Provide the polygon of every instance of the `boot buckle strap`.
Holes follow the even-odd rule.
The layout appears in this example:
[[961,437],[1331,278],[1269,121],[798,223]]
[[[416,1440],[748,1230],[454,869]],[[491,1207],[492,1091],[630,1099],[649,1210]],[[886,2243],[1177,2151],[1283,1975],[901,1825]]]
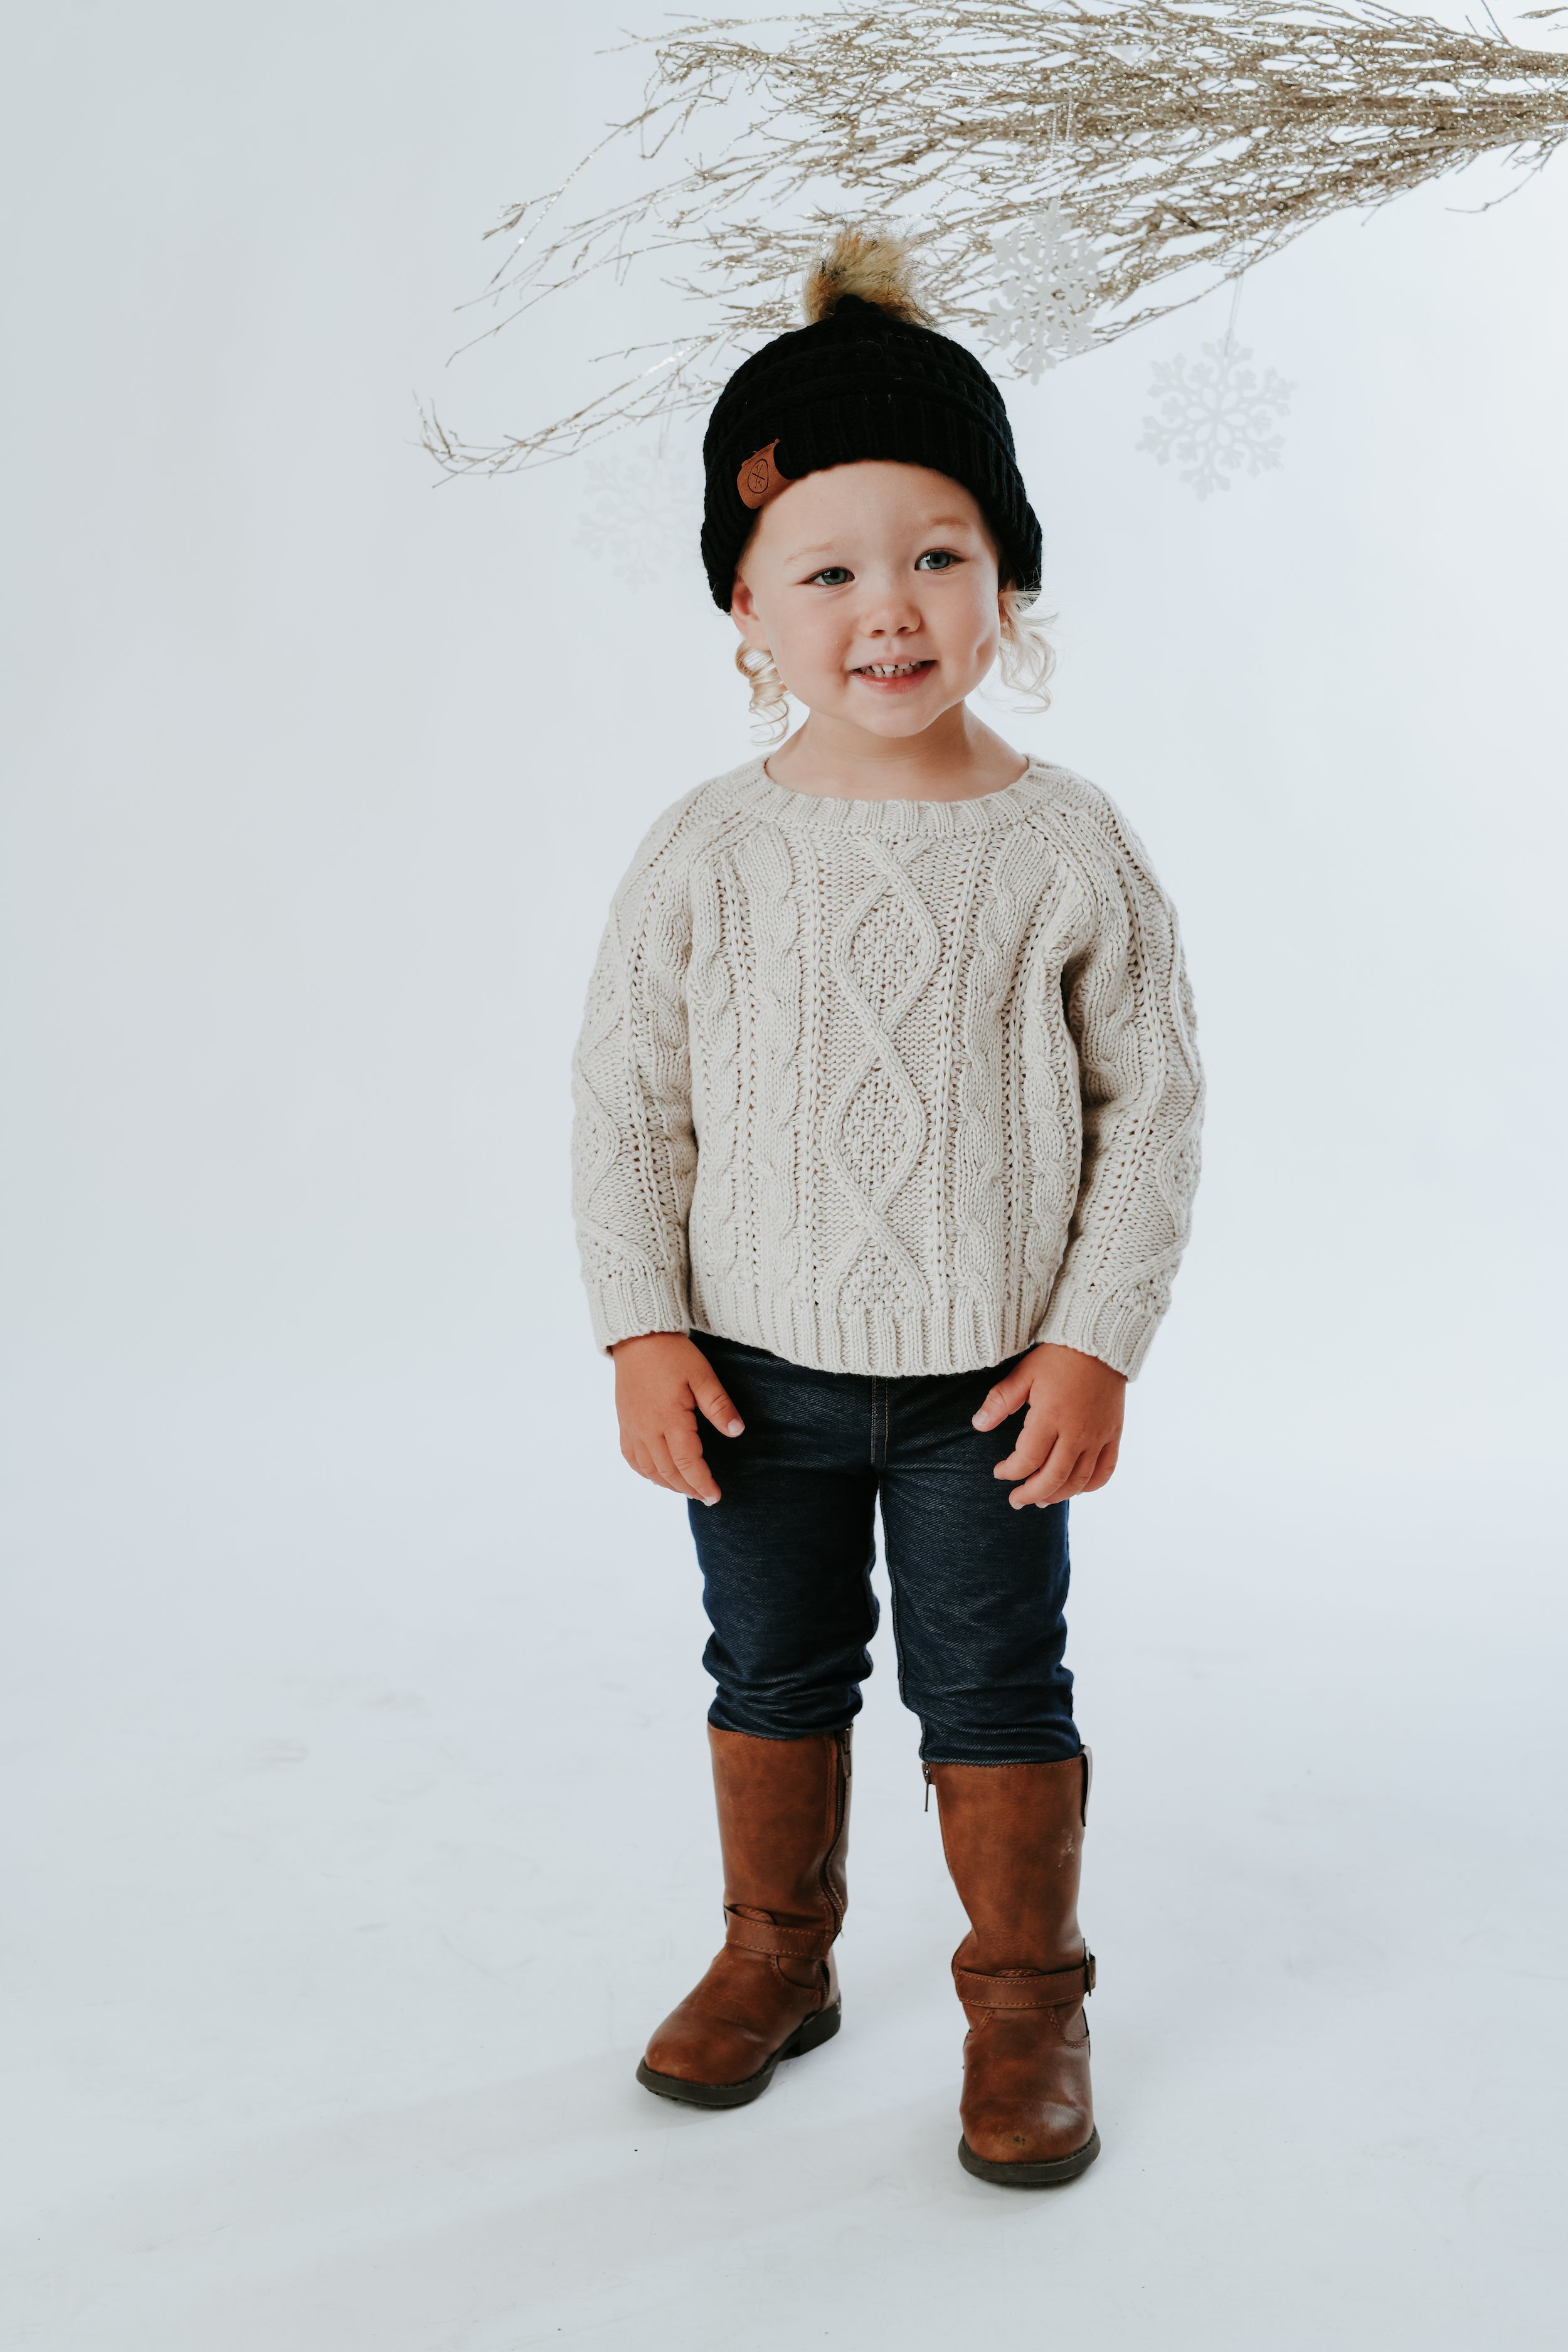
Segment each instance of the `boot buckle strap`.
[[826,1960],[834,1939],[833,1928],[813,1928],[782,1926],[741,1916],[727,1907],[726,1946],[742,1949],[768,1957]]
[[1097,1974],[1094,1956],[1087,1950],[1083,1961],[1056,1971],[1011,1974],[984,1974],[953,1965],[953,1977],[959,1998],[967,2005],[988,2010],[1039,2010],[1068,2007],[1079,2003],[1093,1990]]

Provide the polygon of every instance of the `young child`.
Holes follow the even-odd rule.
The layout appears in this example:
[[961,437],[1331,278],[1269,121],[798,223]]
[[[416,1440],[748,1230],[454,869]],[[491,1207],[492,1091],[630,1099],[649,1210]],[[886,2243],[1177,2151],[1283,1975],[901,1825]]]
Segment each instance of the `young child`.
[[785,688],[810,714],[782,748],[689,793],[653,824],[614,901],[575,1058],[575,1211],[596,1339],[614,1355],[622,1454],[639,1474],[688,1498],[712,1633],[703,1660],[718,1688],[709,1718],[724,1873],[725,1948],[650,2042],[638,2079],[659,2095],[724,2108],[759,2096],[780,2061],[828,2041],[841,2021],[833,1946],[845,1913],[850,1733],[876,1625],[873,1512],[881,1504],[900,1696],[918,1717],[947,1861],[972,1926],[952,1963],[967,2024],[960,2161],[984,2179],[1034,2187],[1073,2178],[1097,2155],[1083,2001],[1096,1977],[1075,1907],[1090,1775],[1064,1663],[1068,1499],[1105,1486],[1117,1463],[1124,1396],[1162,1318],[1190,1223],[1202,1087],[1174,913],[1116,808],[1076,773],[1016,753],[966,707],[995,661],[1038,682],[1047,657],[1018,618],[1040,586],[1041,545],[999,391],[974,357],[923,322],[896,243],[847,230],[807,284],[805,324],[746,360],[720,395],[706,435],[703,555],[715,601],[735,619],[755,709],[781,711]]

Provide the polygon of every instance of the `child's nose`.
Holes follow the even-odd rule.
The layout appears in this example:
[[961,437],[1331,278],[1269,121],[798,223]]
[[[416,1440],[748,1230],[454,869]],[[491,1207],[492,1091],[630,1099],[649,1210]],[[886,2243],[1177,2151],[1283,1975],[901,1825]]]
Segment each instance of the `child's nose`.
[[906,635],[917,630],[921,625],[921,617],[918,607],[906,591],[889,589],[876,593],[860,610],[857,619],[862,633],[871,638]]

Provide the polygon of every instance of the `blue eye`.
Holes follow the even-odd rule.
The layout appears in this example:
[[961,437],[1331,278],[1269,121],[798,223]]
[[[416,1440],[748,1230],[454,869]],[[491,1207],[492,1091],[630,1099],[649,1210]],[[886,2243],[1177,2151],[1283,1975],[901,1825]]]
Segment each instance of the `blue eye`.
[[807,584],[826,584],[831,586],[841,585],[854,576],[847,566],[829,566],[816,573]]
[[926,551],[917,561],[916,569],[925,568],[936,570],[952,568],[959,560],[953,551],[942,549]]

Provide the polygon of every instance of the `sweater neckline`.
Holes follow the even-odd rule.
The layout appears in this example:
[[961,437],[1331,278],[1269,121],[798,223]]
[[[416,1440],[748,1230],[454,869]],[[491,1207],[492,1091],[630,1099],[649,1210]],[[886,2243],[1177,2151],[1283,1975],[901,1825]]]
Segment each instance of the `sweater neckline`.
[[1025,773],[1012,784],[991,793],[958,801],[868,800],[805,793],[777,784],[765,772],[765,753],[742,769],[739,782],[752,792],[758,809],[787,828],[816,834],[855,833],[896,837],[917,835],[946,836],[994,830],[1023,819],[1029,788],[1039,783],[1045,764],[1030,755]]

